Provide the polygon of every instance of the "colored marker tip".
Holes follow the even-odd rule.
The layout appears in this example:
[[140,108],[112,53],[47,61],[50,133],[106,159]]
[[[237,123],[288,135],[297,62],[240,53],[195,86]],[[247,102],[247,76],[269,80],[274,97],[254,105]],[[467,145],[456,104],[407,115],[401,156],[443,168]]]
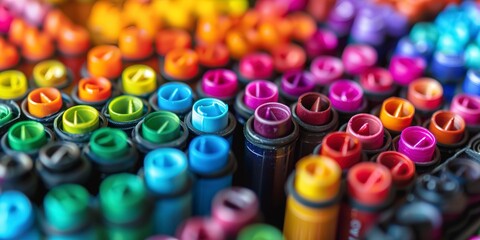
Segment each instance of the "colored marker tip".
[[317,93],[311,92],[310,93],[306,93],[300,96],[297,102],[296,109],[296,113],[299,118],[304,122],[312,125],[319,126],[325,124],[330,121],[331,117],[331,105],[329,99],[325,95]]
[[347,112],[359,110],[362,106],[363,102],[363,91],[360,86],[356,83],[352,81],[348,80],[339,80],[330,85],[329,98],[333,107],[341,111],[347,111]]
[[91,132],[99,127],[99,112],[94,108],[90,106],[82,105],[78,105],[68,109],[63,113],[62,120],[62,127],[65,132],[72,134],[83,134]]
[[0,104],[0,126],[8,122],[13,118],[13,114],[12,110],[9,105],[5,104]]
[[376,162],[388,168],[390,171],[393,180],[396,185],[400,187],[403,187],[407,185],[412,181],[415,174],[415,166],[413,162],[405,155],[401,153],[393,151],[387,151],[379,154],[377,158]]
[[140,118],[144,115],[144,105],[143,101],[139,98],[132,96],[125,95],[114,98],[108,105],[108,112],[110,117],[113,121],[122,122],[129,122],[134,121]]
[[124,92],[128,94],[135,95],[139,96],[151,93],[156,89],[157,85],[157,77],[155,71],[151,68],[145,65],[133,65],[128,67],[123,71],[122,76],[123,93]]
[[44,88],[38,88],[30,92],[27,98],[28,113],[35,117],[40,118],[46,117],[54,114],[60,111],[63,105],[62,97],[60,91],[55,88],[51,87],[46,87]]
[[236,75],[234,72],[226,69],[217,69],[211,70],[206,72],[203,77],[202,82],[202,88],[206,95],[213,97],[218,97],[223,98],[232,97],[236,94],[238,87],[238,83]]
[[476,125],[480,124],[480,98],[476,96],[464,94],[457,94],[453,99],[451,104],[450,111],[451,111],[461,116],[467,124],[472,125]]
[[71,229],[84,223],[88,219],[89,213],[88,205],[90,196],[86,189],[80,185],[70,184],[66,184],[54,188],[49,191],[44,200],[44,204],[45,216],[48,223],[60,229]]
[[463,139],[465,130],[466,124],[462,117],[452,112],[446,111],[437,111],[432,117],[430,122],[429,129],[433,134],[438,142],[442,144],[454,144],[459,142]]
[[361,162],[352,167],[348,173],[347,179],[348,189],[350,196],[360,203],[371,205],[378,204],[385,201],[388,197],[390,192],[392,181],[392,177],[389,170],[385,167],[379,164],[370,162]]
[[411,125],[415,111],[414,106],[408,101],[404,99],[395,97],[392,97],[387,99],[383,102],[382,107],[380,113],[380,118],[384,126],[388,129],[394,131],[401,131],[405,128]]
[[193,97],[192,90],[187,84],[175,82],[171,82],[162,85],[158,91],[158,101],[157,103],[160,109],[169,111],[178,112],[185,112],[192,108],[193,101]]
[[27,196],[22,193],[18,191],[4,191],[0,196],[0,208],[2,211],[2,217],[0,217],[0,224],[5,225],[9,225],[10,227],[6,229],[2,229],[0,232],[1,235],[15,238],[20,233],[27,231],[31,228],[34,223],[34,212],[33,207],[30,201]]
[[359,139],[362,144],[363,149],[370,150],[378,149],[382,147],[384,142],[384,129],[382,123],[379,118],[373,115],[369,114],[357,114],[351,118],[347,124],[346,132],[351,134]]
[[434,135],[429,131],[422,127],[415,126],[406,128],[402,131],[398,145],[398,151],[404,154],[409,157],[412,161],[416,162],[430,162],[432,159],[435,151],[436,145],[436,141]]
[[265,103],[272,102],[278,102],[278,90],[277,86],[273,83],[268,81],[262,80],[258,80],[248,83],[245,89],[245,94],[243,100],[247,107],[253,110],[257,109],[261,105]]
[[79,80],[78,89],[78,95],[81,100],[89,102],[94,102],[103,101],[111,97],[111,89],[112,87],[110,82],[108,79],[101,77],[97,78],[93,77],[91,78],[87,78]]
[[256,133],[266,138],[279,138],[283,137],[287,135],[291,132],[292,124],[291,116],[291,112],[289,107],[283,104],[279,103],[266,103],[256,108],[253,121],[253,128]]
[[180,120],[176,114],[170,112],[164,111],[159,111],[148,114],[145,118],[142,124],[142,136],[148,141],[159,144],[169,142],[174,140],[178,138],[180,134]]
[[423,109],[430,110],[438,109],[441,105],[443,101],[443,89],[440,83],[434,79],[428,78],[421,78],[412,82],[408,87],[407,97],[410,102],[417,108]]
[[189,160],[191,169],[196,172],[207,173],[218,171],[224,167],[227,163],[229,159],[230,146],[227,140],[221,137],[214,135],[203,135],[197,137],[192,140],[189,146]]
[[93,132],[93,133],[90,139],[90,148],[93,153],[104,158],[113,160],[118,157],[122,157],[125,153],[126,154],[129,148],[128,143],[128,139],[127,135],[123,131],[119,129],[107,128],[102,128]]
[[283,91],[287,94],[294,96],[299,96],[304,93],[313,91],[315,86],[314,81],[314,77],[311,73],[307,72],[298,71],[294,71],[283,74],[280,84]]
[[374,68],[369,69],[360,74],[359,82],[363,89],[370,92],[379,93],[384,93],[392,89],[393,85],[393,79],[389,71],[383,68],[374,67]]
[[188,167],[186,154],[177,149],[169,148],[164,148],[151,151],[145,158],[145,179],[148,187],[156,192],[165,194],[177,192],[186,185],[188,178],[187,168]]
[[44,126],[40,123],[33,121],[20,121],[15,124],[9,128],[7,135],[8,143],[10,147],[14,150],[18,151],[27,152],[37,150],[47,143],[47,135]]
[[0,99],[8,100],[15,99],[23,96],[27,92],[28,86],[28,82],[25,75],[21,72],[16,70],[8,70],[0,72]]
[[43,87],[52,87],[61,85],[65,83],[67,79],[67,70],[64,64],[58,61],[54,60],[44,61],[39,63],[34,67],[33,72],[33,77],[37,85]]
[[233,187],[228,189],[223,190],[216,194],[215,198],[213,199],[212,210],[212,216],[214,220],[225,228],[229,232],[233,234],[237,233],[246,225],[255,221],[259,213],[259,203],[255,193],[248,189],[237,187]]
[[195,128],[199,130],[204,132],[211,133],[219,131],[226,128],[228,124],[228,105],[222,101],[214,98],[204,98],[194,103],[192,110],[192,123]]
[[346,169],[350,167],[361,160],[361,151],[362,147],[361,143],[358,138],[353,136],[348,133],[342,132],[333,132],[324,137],[322,144],[321,155],[324,155],[336,160],[342,169]]

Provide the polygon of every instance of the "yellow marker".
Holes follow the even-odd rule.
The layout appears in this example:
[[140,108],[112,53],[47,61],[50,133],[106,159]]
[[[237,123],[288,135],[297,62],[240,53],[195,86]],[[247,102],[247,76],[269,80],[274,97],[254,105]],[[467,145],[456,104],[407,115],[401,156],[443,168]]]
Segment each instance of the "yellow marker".
[[48,61],[43,61],[35,65],[33,69],[33,77],[35,82],[37,86],[42,87],[58,87],[63,85],[67,83],[67,70],[64,64],[56,60],[46,60]]
[[327,240],[334,240],[336,236],[336,229],[339,210],[341,175],[341,167],[333,160],[324,156],[309,155],[301,159],[297,164],[296,171],[287,184],[289,193],[287,201],[284,229],[284,235],[286,239],[291,239],[314,240],[318,239]]
[[10,100],[22,98],[27,93],[28,87],[28,83],[26,77],[22,72],[15,70],[10,70],[6,71],[0,72],[0,99],[5,100]]
[[157,77],[155,71],[151,68],[145,65],[134,65],[129,67],[128,67],[123,71],[122,76],[122,80],[123,92],[127,94],[138,96],[146,95],[153,92],[157,87]]

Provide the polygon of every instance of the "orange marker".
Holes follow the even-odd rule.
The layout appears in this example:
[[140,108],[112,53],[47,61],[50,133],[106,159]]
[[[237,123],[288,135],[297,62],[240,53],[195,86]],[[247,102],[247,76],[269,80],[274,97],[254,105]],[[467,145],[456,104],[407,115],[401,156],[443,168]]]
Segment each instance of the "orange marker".
[[122,69],[122,63],[121,52],[117,47],[109,45],[101,45],[91,49],[88,53],[87,60],[87,68],[89,75],[96,77],[105,77],[111,80],[116,78],[120,76]]
[[221,43],[224,39],[226,35],[227,30],[231,28],[232,22],[228,17],[224,16],[215,17],[213,16],[206,17],[200,18],[197,24],[196,31],[196,36],[197,40],[203,44],[212,44]]
[[46,33],[53,39],[57,39],[59,31],[65,25],[67,25],[71,24],[69,19],[68,18],[61,10],[57,9],[51,9],[47,14],[43,22],[43,28]]
[[35,28],[28,28],[25,32],[23,36],[22,49],[22,55],[27,59],[31,61],[39,61],[44,60],[51,57],[54,53],[55,49],[51,38],[45,33],[40,32]]
[[316,32],[317,28],[315,20],[309,15],[305,13],[300,12],[296,12],[288,15],[286,18],[290,20],[293,27],[292,37],[296,40],[301,41],[306,41],[308,39]]
[[24,20],[19,18],[15,18],[11,23],[8,34],[9,40],[12,43],[20,47],[22,43],[24,38],[24,35],[27,29],[30,28]]
[[449,158],[466,146],[469,137],[467,130],[465,132],[466,124],[463,118],[459,115],[455,113],[450,111],[441,110],[434,113],[429,122],[427,120],[426,124],[429,130],[435,137],[437,146],[440,151],[441,159],[445,160]]
[[192,40],[190,34],[184,30],[178,29],[166,29],[164,30],[160,30],[156,35],[155,41],[156,49],[157,54],[161,56],[165,56],[168,52],[174,49],[183,49],[190,48],[192,44]]
[[336,229],[339,211],[339,203],[341,194],[340,189],[342,171],[337,163],[333,160],[325,156],[318,156],[310,155],[299,160],[296,167],[296,172],[291,175],[287,183],[288,195],[284,228],[284,234],[286,239],[291,239],[314,240],[320,239],[325,240],[332,240],[336,239]]
[[0,61],[0,71],[1,71],[12,68],[18,64],[20,60],[20,57],[18,52],[15,46],[6,41],[5,39],[0,37],[0,50],[1,54]]
[[402,98],[394,97],[390,97],[384,101],[381,108],[379,117],[383,124],[386,129],[392,132],[392,135],[397,135],[401,131],[407,127],[411,125],[414,118],[415,110],[414,106],[408,101]]
[[[260,23],[257,31],[260,44],[263,48],[268,49],[273,49],[279,45],[283,45],[287,43],[289,39],[290,32],[288,30],[292,28],[286,24],[288,20],[272,19],[273,20],[265,21]],[[253,39],[255,36],[252,29],[250,39]],[[283,23],[285,29],[281,29],[280,23]],[[287,33],[281,31],[283,30]]]
[[434,79],[430,78],[420,78],[410,83],[408,87],[407,98],[414,106],[417,112],[422,118],[426,118],[431,116],[434,112],[442,107],[443,101],[443,89],[440,83]]
[[33,90],[28,94],[27,101],[28,113],[34,117],[39,118],[44,118],[52,115],[59,112],[62,107],[63,102],[62,100],[62,96],[59,90],[55,88],[51,87],[47,87],[43,88],[38,88]]
[[254,51],[255,47],[249,42],[245,36],[243,31],[239,29],[231,29],[227,34],[225,41],[230,53],[232,57],[232,58],[239,59],[243,57],[245,55]]
[[135,27],[128,27],[130,28],[123,29],[120,34],[119,39],[118,45],[122,55],[124,59],[131,60],[140,60],[145,59],[152,55],[153,51],[152,40],[146,31]]
[[198,55],[193,50],[189,49],[175,49],[167,53],[164,62],[164,74],[166,79],[171,81],[175,80],[186,81],[192,80],[197,76],[199,72],[198,59]]
[[274,61],[274,65],[277,71],[283,73],[288,71],[299,70],[303,69],[306,61],[306,54],[304,50],[300,46],[293,44],[288,44],[279,46],[272,50],[272,56]]
[[[78,99],[84,102],[90,102],[88,103],[99,102],[104,101],[109,99],[112,95],[111,88],[111,84],[109,80],[105,78],[101,77],[92,77],[90,78],[85,78],[80,80],[78,86]],[[80,102],[79,104],[84,104]],[[74,99],[75,101],[75,96]]]
[[58,33],[57,37],[58,47],[61,52],[67,55],[76,55],[85,54],[90,46],[90,37],[88,31],[84,28],[82,26],[70,24],[65,24]]
[[225,45],[220,43],[216,44],[202,45],[198,45],[195,49],[198,56],[199,62],[203,67],[210,68],[219,68],[226,67],[229,63],[230,57],[228,49]]

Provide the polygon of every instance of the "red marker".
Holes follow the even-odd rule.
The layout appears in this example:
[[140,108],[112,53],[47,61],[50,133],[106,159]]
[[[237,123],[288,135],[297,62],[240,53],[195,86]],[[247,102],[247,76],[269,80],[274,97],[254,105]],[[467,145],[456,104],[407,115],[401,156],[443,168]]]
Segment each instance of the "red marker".
[[331,158],[337,162],[343,170],[347,170],[362,160],[362,153],[361,151],[362,147],[361,143],[359,139],[347,133],[343,132],[333,132],[324,137],[321,145],[320,154]]
[[287,45],[282,45],[273,49],[272,54],[274,66],[277,72],[282,73],[289,71],[298,70],[302,70],[306,62],[306,54],[304,50],[300,46],[293,44],[285,44]]
[[392,181],[396,188],[397,192],[400,190],[404,190],[412,184],[415,177],[416,170],[415,169],[415,164],[405,155],[401,153],[394,151],[385,151],[376,156],[373,160],[378,163],[388,168],[392,176]]

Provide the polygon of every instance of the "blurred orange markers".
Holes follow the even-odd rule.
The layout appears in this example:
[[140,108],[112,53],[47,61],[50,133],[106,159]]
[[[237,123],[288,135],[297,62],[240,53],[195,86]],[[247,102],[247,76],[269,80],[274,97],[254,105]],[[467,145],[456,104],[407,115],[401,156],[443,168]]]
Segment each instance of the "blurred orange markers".
[[105,77],[111,80],[116,78],[120,76],[122,69],[122,63],[121,52],[117,47],[109,45],[101,45],[91,49],[88,53],[87,60],[87,69],[90,75],[94,77]]
[[6,41],[5,39],[0,37],[0,50],[1,54],[0,61],[0,71],[4,70],[9,69],[15,66],[19,63],[20,57],[18,52],[15,46]]
[[70,24],[65,24],[58,33],[57,37],[58,47],[61,52],[68,55],[78,55],[86,53],[90,46],[90,37],[88,31],[84,28],[82,26]]
[[31,61],[38,61],[46,59],[53,56],[55,50],[54,45],[51,38],[45,33],[40,32],[35,28],[28,28],[22,37],[23,38],[22,47],[22,55],[27,59]]
[[164,72],[167,78],[172,78],[176,80],[185,81],[192,80],[199,72],[198,60],[198,56],[195,51],[188,49],[176,49],[169,52],[166,56],[164,62]]
[[203,66],[209,68],[224,67],[229,63],[229,59],[230,57],[228,49],[224,44],[218,43],[219,44],[202,45],[198,45],[195,49],[199,59],[199,63]]
[[275,69],[279,72],[283,73],[289,71],[297,70],[301,70],[304,66],[306,62],[306,54],[304,50],[299,46],[295,44],[289,44],[281,45],[272,50],[272,55],[274,63]]
[[144,59],[152,55],[153,51],[153,47],[152,40],[146,31],[135,27],[128,27],[130,28],[123,29],[120,34],[118,44],[120,50],[122,54],[123,58],[130,60],[139,60]]
[[89,102],[96,102],[103,101],[111,97],[111,84],[109,80],[105,78],[101,77],[92,77],[90,78],[85,78],[80,80],[78,86],[78,96],[82,101]]
[[155,42],[157,55],[164,56],[170,51],[176,49],[181,49],[190,48],[192,44],[192,40],[190,34],[184,30],[178,29],[166,29],[164,30],[160,30],[156,35]]

